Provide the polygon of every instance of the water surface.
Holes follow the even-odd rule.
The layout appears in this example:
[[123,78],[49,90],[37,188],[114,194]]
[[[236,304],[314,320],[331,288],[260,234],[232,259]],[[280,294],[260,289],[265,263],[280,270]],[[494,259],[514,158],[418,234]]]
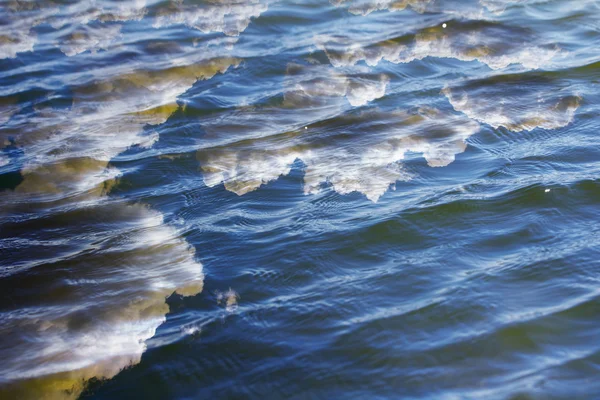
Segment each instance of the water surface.
[[600,399],[600,227],[600,152],[597,135],[600,128],[600,3],[596,0],[131,0],[28,1],[0,0],[0,24],[0,399],[189,399],[194,398],[344,399]]

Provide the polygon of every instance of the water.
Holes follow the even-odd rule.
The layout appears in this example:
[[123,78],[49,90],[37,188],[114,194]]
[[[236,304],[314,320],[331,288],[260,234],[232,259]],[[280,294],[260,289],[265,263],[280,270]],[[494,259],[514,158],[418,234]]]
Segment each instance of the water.
[[592,0],[256,0],[0,1],[0,361],[0,399],[189,399],[194,398],[345,399],[600,399],[600,212],[600,153],[597,136],[600,126],[600,2]]

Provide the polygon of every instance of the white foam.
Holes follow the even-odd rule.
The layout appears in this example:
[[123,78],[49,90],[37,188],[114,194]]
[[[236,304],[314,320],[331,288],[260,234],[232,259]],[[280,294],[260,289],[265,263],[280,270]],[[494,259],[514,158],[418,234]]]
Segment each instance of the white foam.
[[329,105],[335,103],[335,98],[345,98],[354,107],[359,107],[384,96],[389,79],[385,74],[374,75],[366,75],[369,70],[359,68],[352,70],[353,74],[341,74],[325,66],[313,66],[309,68],[291,65],[287,68],[303,70],[299,75],[295,71],[296,75],[288,74],[286,85],[287,89],[285,96],[287,102],[286,106],[301,104],[306,106],[308,103],[321,104],[325,103]]
[[88,265],[99,262],[98,258],[87,258],[87,264],[70,266],[72,276],[93,276],[92,284],[81,285],[84,279],[78,280],[75,298],[65,298],[60,306],[43,305],[27,312],[20,310],[4,317],[3,329],[9,326],[18,327],[22,334],[35,338],[34,342],[20,342],[10,351],[21,355],[4,364],[0,377],[0,381],[6,382],[68,372],[81,375],[85,378],[93,377],[109,378],[125,367],[138,362],[146,346],[145,341],[154,335],[155,331],[164,321],[168,307],[165,303],[165,298],[175,291],[185,295],[197,294],[202,288],[203,280],[202,265],[195,261],[194,249],[185,242],[174,228],[164,225],[160,214],[143,206],[120,203],[110,203],[105,206],[108,213],[104,221],[121,226],[116,231],[99,233],[105,238],[117,237],[133,245],[127,250],[111,248],[104,250],[110,260],[111,253],[120,254],[120,265],[95,265],[91,272]]
[[129,0],[127,1],[107,2],[103,2],[100,9],[100,14],[98,18],[103,21],[139,21],[144,17],[147,11],[146,7],[147,3],[147,0]]
[[374,82],[371,80],[364,82],[355,83],[353,82],[349,82],[346,94],[348,101],[352,106],[356,107],[365,105],[384,96],[386,92],[386,87],[389,81],[388,77],[384,75],[381,75],[379,81]]
[[417,34],[411,44],[402,44],[390,42],[362,45],[349,38],[345,38],[326,36],[319,36],[314,39],[318,48],[326,53],[332,65],[338,68],[352,66],[363,60],[370,66],[375,66],[382,61],[387,61],[393,63],[408,63],[428,57],[445,58],[451,58],[467,62],[478,61],[487,65],[493,69],[502,69],[514,64],[518,64],[527,69],[537,69],[548,66],[567,56],[565,52],[555,46],[550,47],[522,44],[523,38],[520,38],[520,44],[508,42],[494,28],[478,30],[460,30],[452,31],[454,26],[447,28],[432,28],[428,31]]
[[580,104],[581,99],[578,95],[561,93],[560,90],[554,90],[547,85],[540,87],[532,83],[527,88],[528,82],[517,82],[512,84],[490,84],[470,94],[469,88],[444,88],[443,92],[456,111],[462,112],[470,118],[489,125],[495,128],[503,127],[515,132],[528,131],[538,128],[553,130],[564,127],[571,123]]
[[0,36],[0,59],[9,58],[14,58],[20,53],[33,51],[37,38],[33,28],[46,21],[48,17],[52,15],[56,12],[56,8],[52,2],[26,2],[13,0],[0,3],[0,16],[3,16],[4,22]]
[[53,28],[58,29],[62,28],[68,25],[75,26],[79,26],[86,25],[94,21],[107,22],[115,22],[138,21],[142,19],[147,12],[146,6],[147,4],[146,0],[113,1],[99,0],[86,0],[72,3],[56,10],[55,14],[47,20]]
[[160,9],[153,25],[156,29],[172,25],[182,24],[205,33],[216,32],[220,32],[230,36],[237,36],[247,28],[253,18],[258,17],[268,9],[268,4],[259,0],[226,0],[212,1],[201,5],[195,4],[185,4],[184,0],[171,0],[167,6]]
[[15,58],[18,53],[28,52],[32,51],[36,42],[36,37],[34,33],[30,31],[21,32],[17,31],[13,31],[12,35],[3,37],[0,37],[0,59],[11,58]]
[[4,154],[2,153],[0,153],[0,167],[3,167],[9,164],[10,162],[10,158]]
[[88,51],[94,53],[100,50],[107,50],[119,36],[121,31],[121,25],[108,25],[92,28],[88,26],[82,26],[77,29],[66,37],[62,39],[60,49],[66,56],[73,56]]
[[415,11],[423,13],[426,9],[426,6],[433,0],[330,0],[331,4],[337,7],[348,7],[348,11],[353,14],[366,16],[373,12],[385,10],[388,11],[400,11],[410,7]]
[[[411,175],[404,171],[401,162],[407,152],[422,153],[430,167],[443,167],[454,161],[455,155],[464,151],[466,147],[465,140],[480,129],[478,124],[466,118],[430,109],[423,109],[416,113],[371,111],[356,117],[349,116],[338,132],[342,139],[324,134],[329,130],[305,133],[304,129],[289,135],[287,141],[277,137],[268,137],[231,143],[219,148],[200,150],[199,155],[205,183],[212,187],[223,181],[226,189],[242,195],[258,188],[263,184],[289,173],[291,164],[299,158],[306,166],[304,181],[304,193],[309,194],[319,193],[324,183],[340,194],[359,192],[375,203],[396,181],[410,179]],[[339,117],[343,122],[345,117]]]
[[[193,295],[202,291],[203,280],[202,265],[195,260],[195,251],[174,227],[165,225],[161,214],[142,205],[129,205],[103,196],[121,171],[108,167],[108,161],[132,145],[151,146],[158,138],[157,134],[144,135],[144,126],[164,123],[177,108],[176,99],[200,79],[208,79],[240,62],[235,59],[215,59],[188,65],[183,58],[173,61],[173,66],[159,71],[139,71],[98,81],[91,85],[74,89],[74,103],[68,111],[39,108],[24,120],[14,141],[24,151],[23,183],[0,199],[0,210],[7,212],[23,203],[48,213],[43,202],[35,203],[36,198],[62,205],[67,219],[69,210],[88,207],[92,222],[77,217],[56,234],[78,238],[68,245],[75,247],[65,262],[59,254],[55,260],[40,259],[38,264],[67,262],[72,280],[55,282],[56,286],[71,285],[73,278],[80,282],[92,281],[96,284],[80,284],[65,291],[57,307],[41,295],[40,306],[34,309],[20,309],[0,321],[0,334],[18,329],[21,334],[2,337],[10,346],[2,350],[2,357],[6,360],[0,373],[0,381],[9,384],[18,380],[33,380],[28,390],[31,398],[39,397],[38,389],[48,398],[68,391],[70,397],[76,398],[89,378],[110,378],[127,366],[137,363],[146,347],[145,343],[162,323],[168,310],[165,300],[170,294]],[[46,232],[50,242],[55,233]],[[95,217],[103,224],[93,223]],[[26,336],[30,341],[19,341]]]
[[103,182],[119,175],[105,168],[110,160],[131,146],[151,146],[158,138],[156,134],[144,135],[144,128],[149,125],[163,124],[177,107],[175,99],[190,88],[199,79],[210,79],[215,73],[225,72],[230,66],[239,63],[234,59],[216,59],[194,65],[178,66],[163,72],[153,72],[141,71],[128,74],[105,81],[99,81],[75,95],[75,101],[70,111],[39,110],[35,118],[29,118],[16,138],[17,145],[24,146],[26,157],[24,168],[25,174],[30,176],[17,190],[30,192],[55,193],[60,195],[82,193],[96,188]]
[[480,4],[486,8],[486,9],[495,14],[501,14],[505,12],[508,6],[515,4],[524,3],[528,0],[480,0]]
[[[95,204],[88,214],[99,218],[101,213],[103,223],[114,229],[105,231],[94,230],[92,236],[84,221],[72,221],[69,230],[82,229],[85,234],[77,237],[85,252],[70,256],[70,261],[65,261],[59,257],[53,262],[60,266],[65,262],[71,276],[77,277],[75,287],[67,288],[47,299],[37,307],[16,310],[2,315],[0,326],[0,335],[3,341],[12,344],[1,351],[6,360],[0,373],[0,381],[10,388],[11,382],[27,380],[32,381],[25,393],[32,398],[42,395],[48,398],[76,398],[83,389],[86,380],[92,378],[111,378],[124,368],[139,362],[147,341],[164,321],[169,308],[164,299],[175,292],[186,296],[200,293],[203,285],[202,265],[195,260],[194,249],[180,237],[180,232],[163,223],[162,215],[144,206],[109,201],[106,197],[103,204]],[[47,278],[54,287],[73,286],[73,280],[63,281],[59,276]],[[117,241],[123,246],[106,246],[106,241]],[[100,254],[89,253],[93,249]],[[20,335],[13,335],[16,329]]]
[[73,26],[76,32],[64,40],[58,45],[65,54],[72,56],[88,50],[96,51],[100,49],[105,49],[118,35],[118,25],[108,25],[101,27],[91,28],[87,26],[90,22],[97,21],[106,22],[140,20],[144,17],[146,10],[146,0],[134,0],[126,2],[116,2],[87,0],[67,5],[57,4],[51,1],[9,1],[4,4],[0,5],[0,11],[6,14],[9,25],[2,27],[5,31],[0,37],[0,58],[15,58],[17,54],[32,51],[37,42],[37,36],[33,29],[41,23],[48,23],[55,29],[61,29],[66,26]]
[[183,335],[188,336],[192,336],[198,334],[202,332],[202,328],[199,326],[191,325],[186,326],[182,327],[181,332],[182,330]]
[[488,19],[488,16],[498,16],[505,12],[508,7],[513,4],[525,3],[526,0],[481,0],[477,3],[473,4],[469,2],[458,2],[458,8],[454,8],[456,4],[430,0],[330,0],[331,4],[337,7],[347,7],[349,12],[355,15],[366,16],[377,11],[387,11],[392,12],[405,10],[409,8],[418,13],[433,12],[439,12],[451,15],[457,15],[465,18],[476,19]]

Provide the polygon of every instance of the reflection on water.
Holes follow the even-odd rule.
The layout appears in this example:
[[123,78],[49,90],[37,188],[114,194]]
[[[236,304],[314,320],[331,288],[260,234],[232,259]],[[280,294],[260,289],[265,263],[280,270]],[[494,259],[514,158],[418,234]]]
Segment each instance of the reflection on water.
[[[508,398],[526,386],[523,375],[541,379],[547,374],[532,364],[566,368],[565,354],[594,358],[594,346],[575,349],[558,327],[577,320],[577,335],[588,338],[598,327],[579,320],[598,299],[588,278],[595,232],[588,199],[597,197],[596,139],[588,134],[597,131],[599,8],[598,1],[484,0],[278,0],[134,0],[28,1],[0,0],[0,265],[0,360],[0,397],[26,399],[78,398],[92,381],[113,379],[118,388],[104,397],[128,397],[118,374],[152,370],[152,351],[207,332],[208,343],[182,371],[168,361],[188,354],[178,349],[156,369],[186,375],[185,385],[152,386],[151,396],[196,398],[198,388],[227,389],[231,397],[337,397],[357,398],[394,397],[389,391],[401,382],[409,397]],[[204,291],[203,259],[211,263],[215,288]],[[227,323],[249,326],[236,331],[235,344],[228,342]],[[567,259],[576,276],[567,282],[560,262]],[[533,335],[529,343],[514,340],[511,329]],[[236,355],[222,361],[209,355],[235,348]],[[238,366],[241,385],[227,383]],[[570,223],[589,226],[590,239]],[[516,284],[525,300],[512,304]],[[180,298],[197,296],[194,310]],[[537,190],[549,182],[566,188]],[[201,310],[203,296],[210,296],[210,305]],[[296,380],[292,369],[309,372]],[[273,377],[270,387],[261,372]],[[466,337],[474,350],[464,348]]]

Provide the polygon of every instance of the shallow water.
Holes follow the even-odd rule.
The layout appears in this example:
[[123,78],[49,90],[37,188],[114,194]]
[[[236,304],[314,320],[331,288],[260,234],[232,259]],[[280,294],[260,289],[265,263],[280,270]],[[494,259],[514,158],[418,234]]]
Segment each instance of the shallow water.
[[600,399],[600,212],[600,149],[596,138],[600,127],[600,2],[596,0],[243,0],[28,1],[0,0],[0,260],[0,399],[187,399],[192,398],[347,399]]

